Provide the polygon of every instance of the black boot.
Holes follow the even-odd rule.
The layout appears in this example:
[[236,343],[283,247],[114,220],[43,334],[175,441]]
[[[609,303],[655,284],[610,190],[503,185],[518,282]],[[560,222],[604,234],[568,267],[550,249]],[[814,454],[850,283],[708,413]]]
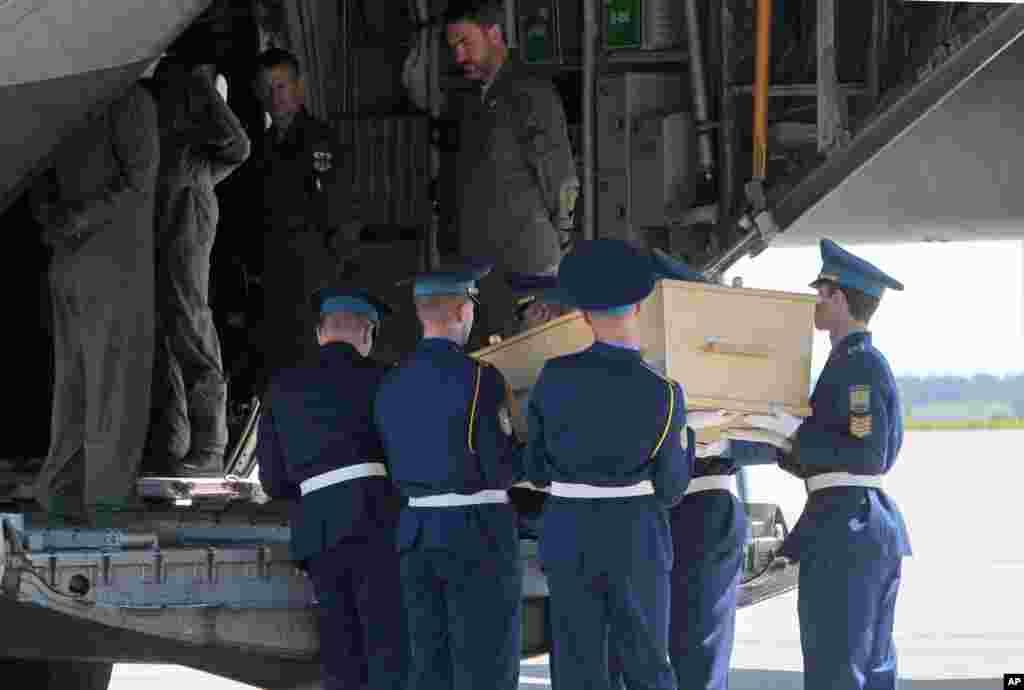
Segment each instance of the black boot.
[[223,453],[216,453],[190,452],[182,461],[175,463],[170,476],[195,478],[204,477],[224,477],[223,458]]
[[176,476],[204,477],[209,476],[223,476],[223,461],[228,439],[226,401],[227,396],[226,385],[222,382],[209,382],[204,385],[197,385],[189,394],[189,415],[191,426],[191,442],[189,452],[178,466],[179,472]]

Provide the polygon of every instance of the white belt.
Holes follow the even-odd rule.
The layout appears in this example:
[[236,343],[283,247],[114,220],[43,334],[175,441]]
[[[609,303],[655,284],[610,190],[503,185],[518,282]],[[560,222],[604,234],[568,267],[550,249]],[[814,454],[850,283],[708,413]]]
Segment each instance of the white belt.
[[714,490],[720,490],[727,491],[736,495],[735,480],[734,475],[711,475],[699,477],[691,478],[684,495]]
[[519,488],[526,489],[538,492],[550,493],[549,487],[540,487],[536,485],[529,481],[522,481],[513,485],[513,488]]
[[808,493],[827,488],[844,486],[863,487],[868,488],[883,489],[883,480],[882,475],[857,475],[844,472],[832,472],[811,477],[805,480],[805,483]]
[[359,478],[378,476],[387,476],[387,468],[383,462],[367,462],[360,464],[346,466],[317,475],[300,482],[300,491],[302,495],[339,483]]
[[450,493],[409,498],[409,506],[417,508],[438,507],[457,507],[486,504],[503,503],[509,503],[508,493],[503,490],[484,490],[471,494]]
[[648,479],[635,484],[626,486],[596,486],[585,484],[551,482],[550,493],[554,496],[569,498],[614,498],[653,495],[654,491],[653,483]]

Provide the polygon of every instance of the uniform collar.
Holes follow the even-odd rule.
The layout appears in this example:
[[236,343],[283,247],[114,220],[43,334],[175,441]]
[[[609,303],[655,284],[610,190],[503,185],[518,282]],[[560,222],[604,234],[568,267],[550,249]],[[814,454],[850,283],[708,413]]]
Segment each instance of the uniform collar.
[[277,137],[277,124],[271,126],[267,133],[273,146],[286,146],[291,145],[297,140],[299,131],[304,128],[305,124],[311,117],[305,108],[296,113],[288,129],[284,134],[284,137],[279,141]]
[[830,356],[830,358],[840,356],[848,356],[871,346],[872,342],[872,337],[870,331],[856,331],[848,334],[833,346]]
[[641,359],[641,352],[637,349],[628,346],[602,341],[596,341],[591,347],[591,350],[599,354],[632,359]]
[[321,346],[321,359],[325,361],[347,360],[356,361],[362,361],[364,358],[355,347],[346,342],[334,342]]
[[506,64],[501,65],[490,80],[483,83],[481,89],[481,100],[486,100],[487,95],[491,88],[498,80],[500,76],[505,69],[507,61]]
[[631,345],[624,342],[617,341],[611,340],[599,340],[600,343],[608,346],[620,349],[636,352],[640,352],[640,347]]
[[446,338],[438,337],[421,338],[417,349],[427,352],[449,351],[462,353],[464,349],[454,341]]
[[509,83],[514,82],[519,71],[519,62],[510,54],[507,60],[499,69],[491,82],[482,86],[481,91],[481,100],[486,103],[495,98],[505,87]]
[[862,343],[865,345],[870,345],[872,338],[870,331],[855,331],[848,334],[836,344],[836,348],[857,346]]

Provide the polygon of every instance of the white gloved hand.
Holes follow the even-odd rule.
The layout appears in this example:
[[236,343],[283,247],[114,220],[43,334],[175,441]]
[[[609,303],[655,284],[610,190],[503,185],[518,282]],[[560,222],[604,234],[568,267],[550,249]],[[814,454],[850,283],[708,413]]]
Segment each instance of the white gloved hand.
[[779,408],[773,408],[772,415],[745,415],[744,420],[748,425],[756,428],[760,428],[775,432],[786,438],[790,438],[796,433],[804,419],[792,415]]
[[718,427],[732,421],[739,416],[737,413],[730,413],[725,410],[707,411],[699,410],[697,411],[688,411],[686,415],[686,425],[695,431],[711,427]]
[[731,445],[729,439],[722,439],[708,444],[697,444],[695,450],[695,456],[698,458],[715,457],[727,455]]

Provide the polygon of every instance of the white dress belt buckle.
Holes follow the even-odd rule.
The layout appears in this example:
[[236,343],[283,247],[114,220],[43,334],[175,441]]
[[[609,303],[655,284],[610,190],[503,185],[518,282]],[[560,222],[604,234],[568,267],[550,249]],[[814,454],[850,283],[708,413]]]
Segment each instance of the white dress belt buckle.
[[507,491],[503,490],[483,490],[472,494],[450,493],[409,498],[409,507],[418,508],[429,508],[462,507],[475,505],[509,503]]
[[652,481],[644,480],[633,485],[621,486],[597,486],[585,484],[555,482],[551,482],[550,489],[550,495],[567,498],[583,498],[592,499],[632,497],[654,495],[654,487]]
[[695,477],[690,479],[684,495],[715,490],[727,491],[737,496],[735,485],[735,479],[733,475],[708,475],[710,476]]
[[369,461],[363,463],[342,467],[309,478],[299,483],[300,491],[303,496],[311,492],[336,484],[360,478],[379,476],[387,476],[387,468],[383,462],[375,461]]
[[805,482],[808,493],[828,488],[846,486],[883,489],[883,475],[858,475],[845,472],[831,472],[809,477]]

